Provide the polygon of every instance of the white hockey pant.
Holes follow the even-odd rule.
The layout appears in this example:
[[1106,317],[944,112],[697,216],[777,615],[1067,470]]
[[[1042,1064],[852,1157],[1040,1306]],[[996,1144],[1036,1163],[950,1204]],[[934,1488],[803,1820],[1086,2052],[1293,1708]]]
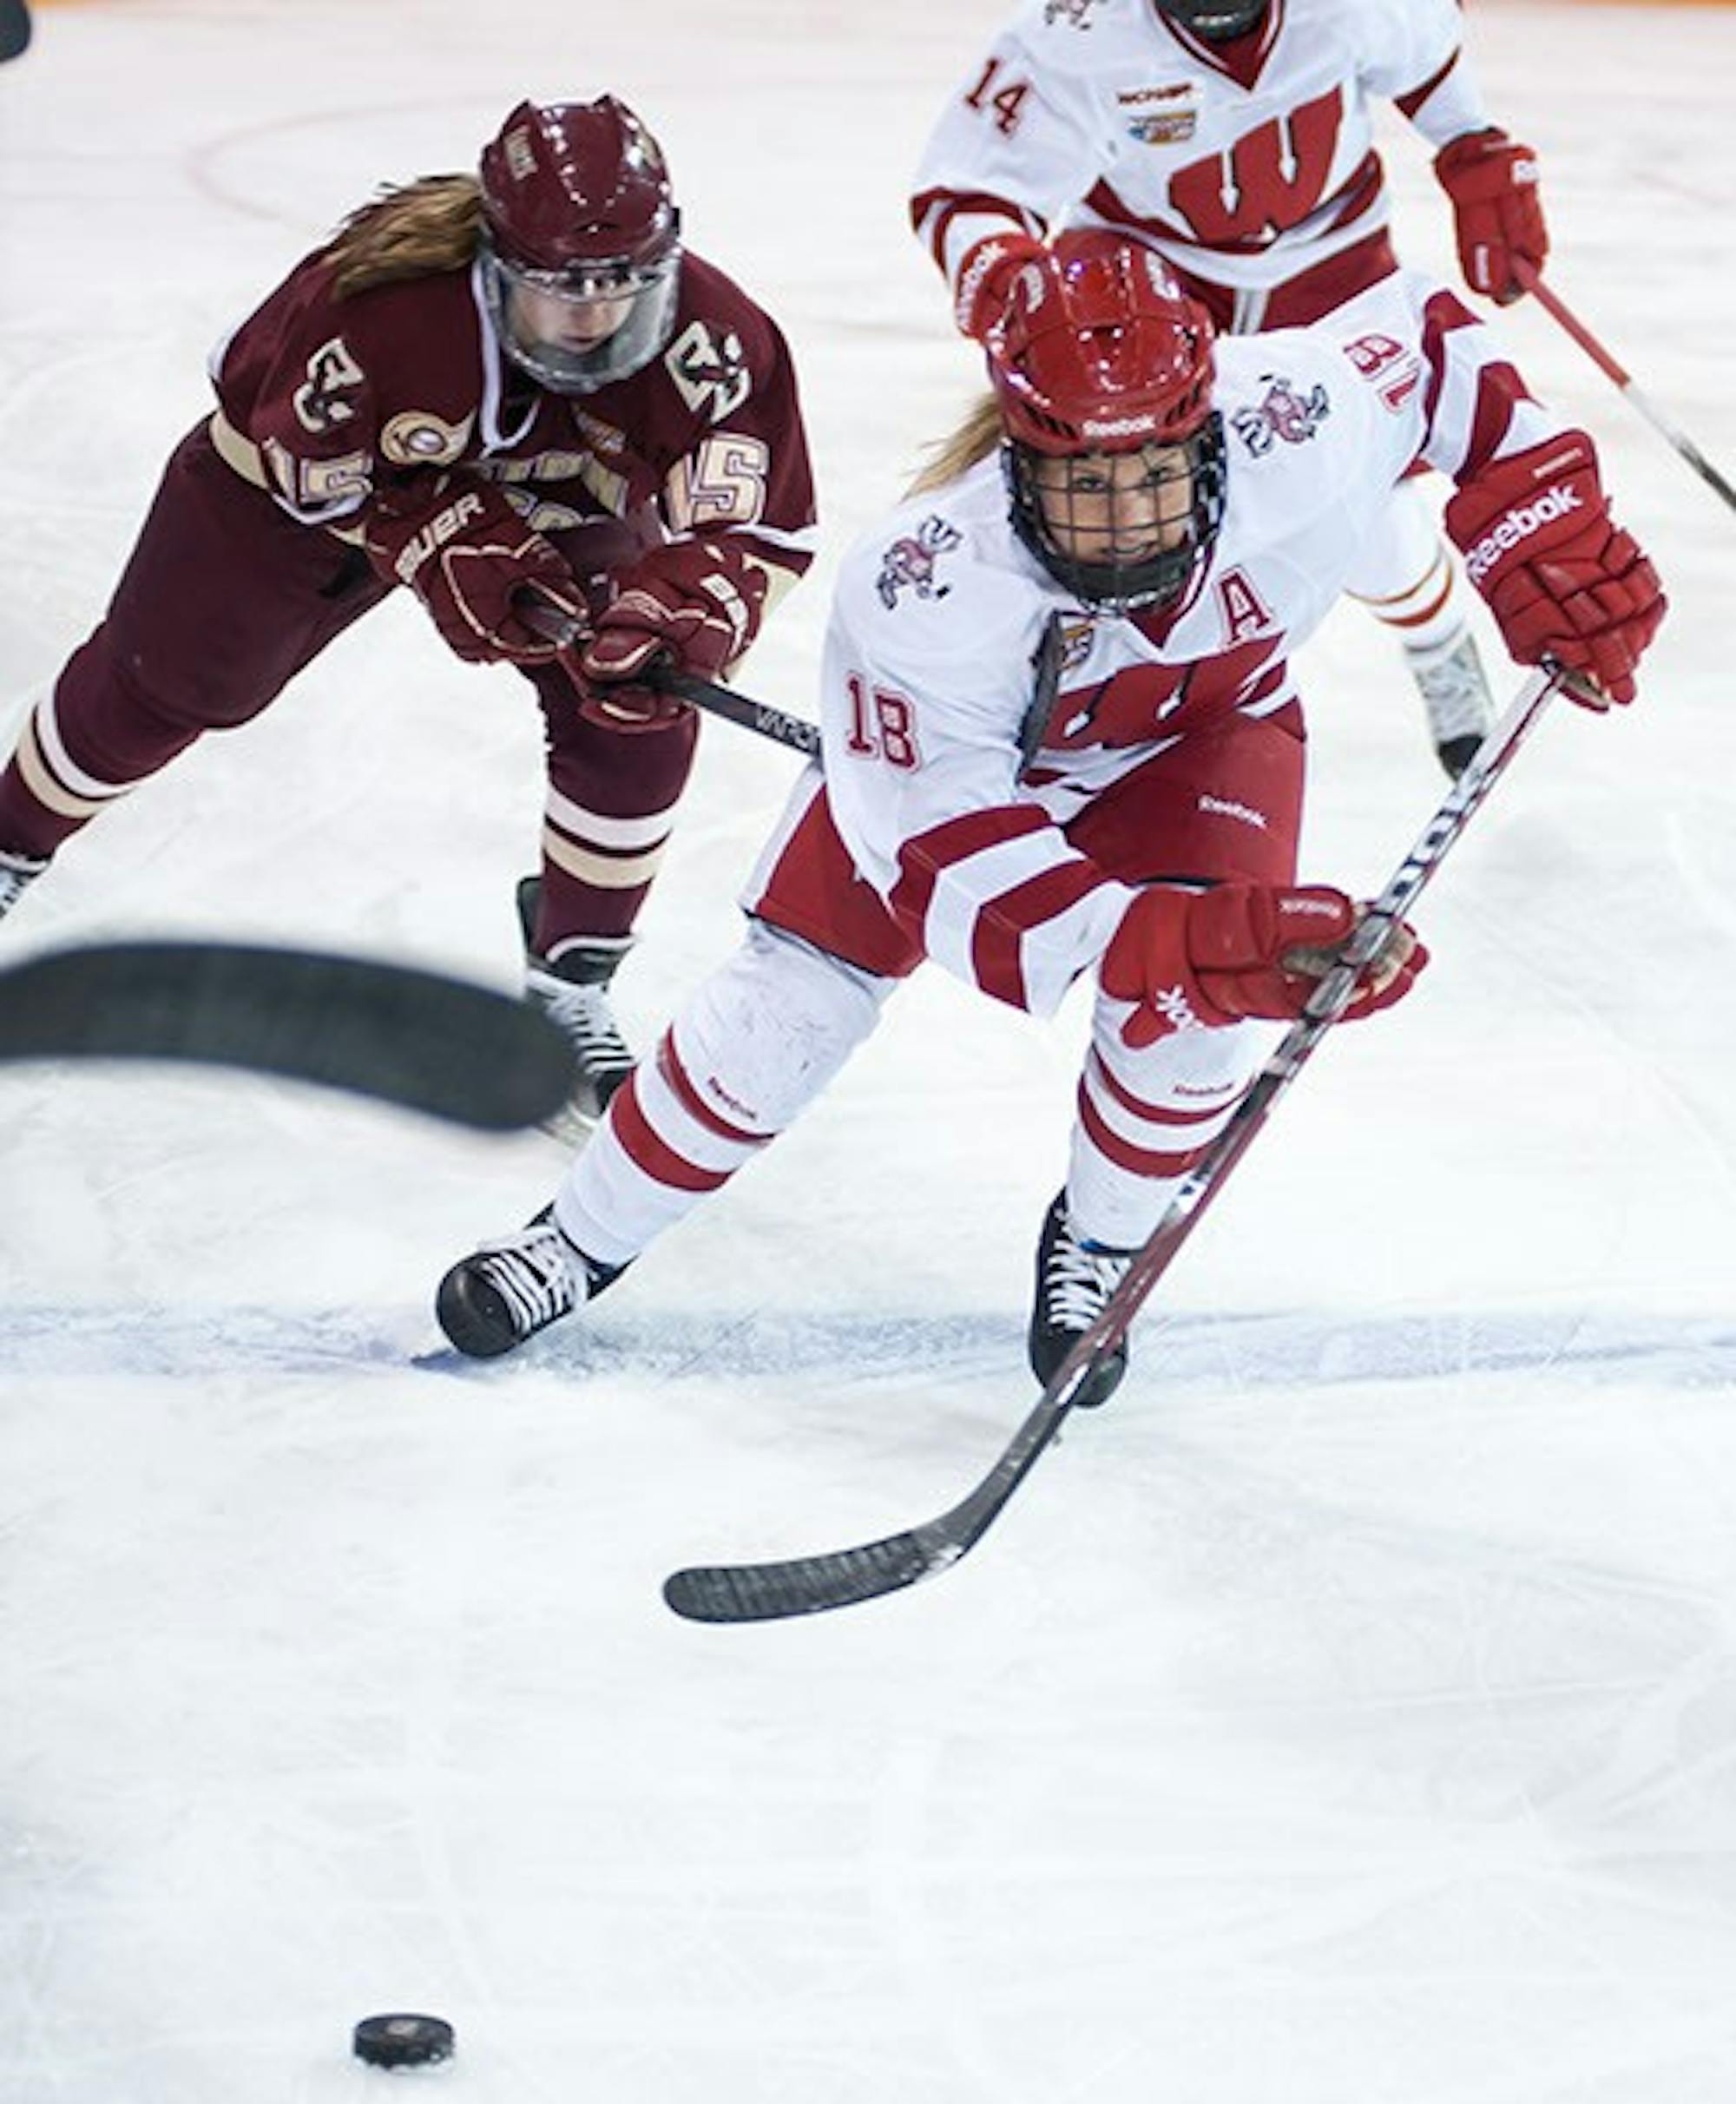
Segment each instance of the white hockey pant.
[[875,1027],[885,998],[898,983],[865,972],[762,922],[754,921],[742,946],[687,1003],[655,1049],[615,1095],[608,1116],[571,1166],[556,1200],[556,1217],[569,1239],[592,1258],[614,1266],[630,1260],[728,1179],[817,1098]]

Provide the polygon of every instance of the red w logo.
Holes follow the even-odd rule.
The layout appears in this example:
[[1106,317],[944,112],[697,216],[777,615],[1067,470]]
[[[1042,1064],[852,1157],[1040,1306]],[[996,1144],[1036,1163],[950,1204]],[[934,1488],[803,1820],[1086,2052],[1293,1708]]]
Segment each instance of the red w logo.
[[1341,90],[1338,88],[1295,110],[1285,125],[1275,120],[1256,128],[1237,141],[1229,153],[1233,187],[1226,196],[1222,155],[1212,155],[1179,172],[1170,181],[1170,200],[1202,245],[1220,248],[1262,247],[1269,232],[1281,232],[1296,225],[1321,203],[1337,143],[1342,113]]

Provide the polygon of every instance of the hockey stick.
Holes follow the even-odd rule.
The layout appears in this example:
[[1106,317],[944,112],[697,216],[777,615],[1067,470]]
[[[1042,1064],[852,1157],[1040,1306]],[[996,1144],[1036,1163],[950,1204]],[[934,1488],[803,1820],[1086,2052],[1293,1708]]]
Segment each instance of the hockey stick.
[[0,1060],[161,1059],[237,1067],[345,1090],[483,1130],[511,1130],[539,1123],[568,1100],[577,1079],[574,1054],[561,1030],[520,1001],[432,973],[344,957],[222,944],[129,943],[61,950],[0,970]]
[[27,0],[0,0],[0,64],[16,58],[25,51],[31,41],[32,27]]
[[1280,1099],[1346,1007],[1363,970],[1375,960],[1568,676],[1553,670],[1534,675],[1490,733],[1360,924],[1338,964],[1323,976],[1303,1012],[1253,1080],[1226,1127],[1179,1187],[1167,1210],[1090,1328],[1080,1338],[995,1464],[960,1502],[935,1520],[864,1545],[786,1561],[682,1568],[667,1578],[662,1595],[676,1614],[699,1622],[731,1623],[792,1617],[872,1600],[944,1572],[976,1546],[1054,1438],[1099,1359],[1116,1346]]
[[1640,390],[1626,370],[1551,289],[1531,265],[1516,260],[1515,272],[1526,289],[1628,398],[1637,411],[1657,429],[1678,454],[1733,508],[1736,510],[1736,487],[1712,464],[1692,440]]
[[[653,662],[638,683],[679,699],[816,760],[821,756],[821,735],[818,725],[714,682]],[[584,635],[583,625],[524,588],[516,596],[516,605],[526,624],[564,648]]]
[[821,735],[819,726],[804,718],[791,714],[715,682],[662,667],[653,667],[646,681],[657,691],[677,697],[709,713],[728,720],[817,761],[821,755]]

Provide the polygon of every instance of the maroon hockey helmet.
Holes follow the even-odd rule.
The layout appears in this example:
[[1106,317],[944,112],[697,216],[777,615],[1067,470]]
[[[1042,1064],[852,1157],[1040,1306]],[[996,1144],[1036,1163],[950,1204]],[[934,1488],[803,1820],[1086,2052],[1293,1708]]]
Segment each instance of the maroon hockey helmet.
[[680,220],[661,148],[640,118],[611,95],[589,103],[519,104],[480,157],[483,280],[494,323],[506,353],[540,382],[561,392],[589,392],[638,371],[666,346],[674,325],[681,260]]
[[[1003,316],[987,337],[987,363],[1007,436],[1003,453],[1016,530],[1055,580],[1091,602],[1129,608],[1158,606],[1180,597],[1216,535],[1225,499],[1223,422],[1211,405],[1214,371],[1212,321],[1153,251],[1104,229],[1065,231],[1016,278]],[[1139,464],[1112,464],[1124,455],[1140,455]]]

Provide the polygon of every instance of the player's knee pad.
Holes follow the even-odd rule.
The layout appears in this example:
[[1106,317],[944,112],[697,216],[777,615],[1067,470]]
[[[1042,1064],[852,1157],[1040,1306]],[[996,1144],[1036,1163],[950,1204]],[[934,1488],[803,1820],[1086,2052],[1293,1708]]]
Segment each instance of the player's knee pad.
[[778,1133],[820,1093],[872,1030],[896,980],[877,977],[761,921],[752,921],[743,947],[691,999],[672,1029],[674,1050],[690,1085],[720,1117],[735,1128],[760,1135]]

